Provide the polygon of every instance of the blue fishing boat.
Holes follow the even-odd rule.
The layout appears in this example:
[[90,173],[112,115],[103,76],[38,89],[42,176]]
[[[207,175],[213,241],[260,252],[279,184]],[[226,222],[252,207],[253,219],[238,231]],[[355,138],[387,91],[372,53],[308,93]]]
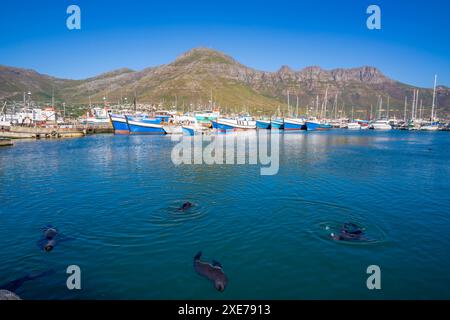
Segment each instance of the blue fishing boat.
[[314,131],[319,129],[321,124],[319,121],[315,120],[307,120],[306,122],[305,120],[306,127],[308,131]]
[[271,121],[269,120],[257,120],[256,123],[256,127],[259,129],[270,129],[271,127]]
[[284,129],[284,119],[274,119],[276,120],[271,120],[271,128],[275,129],[279,129],[280,130]]
[[114,133],[117,134],[130,134],[130,129],[125,115],[122,115],[110,114],[110,119],[114,129]]
[[302,119],[286,118],[288,119],[284,119],[284,130],[298,131],[299,130],[306,130],[306,125],[304,120]]
[[217,120],[213,120],[212,123],[214,129],[221,131],[236,131],[249,130],[256,129],[256,122],[247,118],[230,119],[224,118],[218,118]]
[[183,125],[182,128],[183,133],[190,136],[194,136],[196,131],[194,127],[193,126]]
[[333,128],[333,126],[331,124],[327,123],[321,123],[319,127],[319,130],[328,130]]
[[161,118],[149,118],[145,116],[143,117],[138,117],[124,116],[127,120],[128,125],[130,134],[167,134],[163,127]]

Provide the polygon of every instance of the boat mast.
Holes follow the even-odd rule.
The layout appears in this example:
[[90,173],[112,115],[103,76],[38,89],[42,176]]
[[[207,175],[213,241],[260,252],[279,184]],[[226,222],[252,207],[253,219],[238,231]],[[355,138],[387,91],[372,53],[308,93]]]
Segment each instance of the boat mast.
[[287,98],[288,112],[288,118],[290,115],[290,103],[289,94],[289,90],[287,90]]
[[383,102],[381,101],[383,100],[381,96],[380,97],[379,102],[379,106],[378,119],[381,119],[381,110]]
[[319,95],[316,95],[316,104],[315,117],[319,116],[318,115],[319,101]]
[[406,124],[407,118],[406,120],[407,112],[407,96],[405,96],[404,112],[404,121]]
[[136,114],[137,109],[136,96],[136,90],[134,90],[134,113]]
[[433,123],[434,119],[435,99],[436,101],[436,89],[437,79],[437,75],[435,75],[434,85],[433,96],[432,106],[431,117],[431,124]]
[[338,98],[338,94],[337,91],[335,95],[334,110],[334,118],[336,121],[337,117],[337,113],[338,103],[337,104]]
[[390,96],[388,96],[387,101],[387,120],[389,120],[390,105]]
[[297,102],[296,100],[296,118],[298,118],[298,114],[299,104],[299,99],[297,94],[296,98]]
[[52,86],[52,107],[54,108],[55,105],[54,100],[54,86]]

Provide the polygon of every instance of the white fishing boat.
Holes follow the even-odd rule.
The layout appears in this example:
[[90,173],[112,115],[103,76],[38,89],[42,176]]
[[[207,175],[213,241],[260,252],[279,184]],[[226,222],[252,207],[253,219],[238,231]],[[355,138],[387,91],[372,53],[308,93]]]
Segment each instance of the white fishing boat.
[[351,122],[347,124],[347,129],[352,130],[359,130],[361,129],[361,125],[357,122]]
[[425,131],[437,131],[439,130],[439,126],[435,124],[430,124],[432,125],[426,125],[421,127],[420,130]]
[[388,120],[378,120],[373,123],[372,122],[371,128],[375,130],[392,130],[392,126],[389,124]]
[[220,118],[214,121],[212,121],[213,127],[215,129],[220,131],[237,130],[251,130],[256,129],[256,121],[249,119],[251,118],[245,117],[241,117],[236,119]]

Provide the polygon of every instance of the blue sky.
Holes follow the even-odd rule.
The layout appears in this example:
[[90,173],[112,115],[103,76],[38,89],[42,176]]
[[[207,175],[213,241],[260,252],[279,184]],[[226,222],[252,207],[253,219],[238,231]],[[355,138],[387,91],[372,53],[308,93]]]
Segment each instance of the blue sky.
[[[264,1],[229,0],[225,1],[139,1],[135,0],[119,1],[93,0],[2,0],[0,26],[0,64],[34,69],[40,72],[63,78],[81,79],[122,67],[128,67],[137,70],[173,61],[178,55],[192,48],[202,46],[224,51],[246,65],[260,70],[275,71],[285,64],[297,70],[314,64],[327,69],[339,67],[354,67],[364,65],[374,65],[390,77],[403,82],[431,88],[435,72],[439,77],[438,83],[450,86],[450,2],[445,0],[412,1],[402,0],[380,0]],[[380,5],[382,12],[382,30],[368,30],[366,26],[366,8],[371,4]],[[70,31],[66,27],[66,9],[72,3],[81,7],[81,30]]]

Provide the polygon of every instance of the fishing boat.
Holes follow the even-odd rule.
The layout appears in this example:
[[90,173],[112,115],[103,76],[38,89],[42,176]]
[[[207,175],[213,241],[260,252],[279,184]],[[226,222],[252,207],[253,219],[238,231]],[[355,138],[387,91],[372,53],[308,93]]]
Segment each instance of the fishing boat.
[[321,124],[318,120],[312,119],[305,121],[306,129],[309,131],[314,131],[319,129],[321,125]]
[[429,124],[431,125],[426,125],[421,127],[420,130],[427,131],[438,131],[440,129],[438,124]]
[[115,114],[110,114],[109,116],[114,129],[114,133],[117,134],[130,134],[130,129],[125,115]]
[[392,126],[389,124],[388,120],[378,120],[371,124],[371,128],[375,130],[392,130]]
[[197,130],[194,126],[188,125],[182,125],[182,129],[183,133],[190,136],[194,136]]
[[271,120],[271,128],[273,129],[277,129],[281,130],[284,129],[284,119],[278,118],[277,119]]
[[293,130],[291,131],[300,130],[306,130],[306,125],[304,120],[303,119],[295,118],[287,118],[285,119],[284,120],[284,130]]
[[352,130],[359,130],[361,129],[361,125],[357,122],[351,122],[347,124],[347,129]]
[[256,123],[256,127],[259,129],[271,129],[271,121],[269,120],[257,120]]
[[130,134],[165,134],[167,133],[163,127],[163,121],[161,117],[150,118],[146,116],[140,117],[125,116],[129,128]]
[[332,124],[331,124],[327,122],[321,122],[319,128],[316,130],[328,130],[333,128]]
[[246,117],[240,117],[242,118],[233,119],[223,118],[219,118],[216,120],[212,121],[213,128],[220,131],[228,131],[232,130],[234,131],[249,130],[256,129],[256,121],[250,120],[250,118]]
[[206,110],[207,111],[203,111],[195,112],[195,119],[198,124],[205,126],[210,126],[212,121],[213,121],[217,120],[220,115],[220,114],[218,111]]
[[85,124],[97,125],[106,124],[110,122],[110,119],[108,115],[109,111],[109,109],[108,108],[104,108],[94,107],[86,115],[86,116],[80,118],[80,123]]

